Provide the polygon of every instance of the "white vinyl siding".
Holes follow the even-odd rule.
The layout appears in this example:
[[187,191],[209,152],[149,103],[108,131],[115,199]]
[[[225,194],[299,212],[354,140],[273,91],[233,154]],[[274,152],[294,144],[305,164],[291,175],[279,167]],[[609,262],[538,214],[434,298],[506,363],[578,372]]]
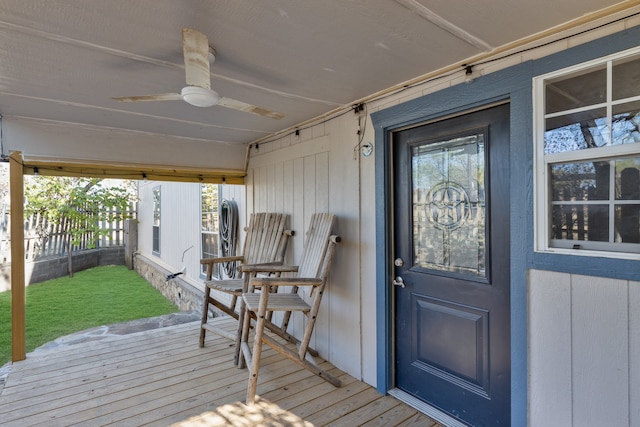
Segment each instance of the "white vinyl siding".
[[637,425],[640,420],[640,316],[640,282],[536,270],[531,270],[528,279],[529,344],[530,400],[529,426],[557,426],[606,425],[626,426]]

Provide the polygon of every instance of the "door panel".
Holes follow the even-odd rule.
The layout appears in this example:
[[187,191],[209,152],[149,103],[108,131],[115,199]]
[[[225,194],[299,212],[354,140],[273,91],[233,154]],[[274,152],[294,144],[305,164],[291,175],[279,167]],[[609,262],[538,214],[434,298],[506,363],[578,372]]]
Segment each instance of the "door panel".
[[395,303],[394,307],[396,387],[471,425],[508,425],[510,420],[509,235],[509,105],[503,105],[434,123],[397,132],[393,135],[394,179],[394,250],[398,260],[395,269]]

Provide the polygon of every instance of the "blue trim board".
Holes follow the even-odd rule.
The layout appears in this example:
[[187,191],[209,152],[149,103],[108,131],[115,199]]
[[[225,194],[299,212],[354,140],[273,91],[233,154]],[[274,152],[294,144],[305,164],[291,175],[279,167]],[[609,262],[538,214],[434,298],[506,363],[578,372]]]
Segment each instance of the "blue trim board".
[[510,100],[511,147],[510,151],[511,241],[511,419],[513,426],[527,426],[527,270],[531,268],[635,280],[640,280],[640,263],[636,261],[533,253],[533,112],[532,77],[640,45],[640,26],[638,26],[537,60],[524,63],[476,79],[470,84],[462,84],[373,113],[371,117],[375,130],[376,241],[377,343],[377,390],[383,394],[394,386],[393,371],[393,345],[392,292],[389,285],[391,277],[391,230],[392,226],[391,197],[391,149],[390,132],[403,127],[413,125],[501,100]]

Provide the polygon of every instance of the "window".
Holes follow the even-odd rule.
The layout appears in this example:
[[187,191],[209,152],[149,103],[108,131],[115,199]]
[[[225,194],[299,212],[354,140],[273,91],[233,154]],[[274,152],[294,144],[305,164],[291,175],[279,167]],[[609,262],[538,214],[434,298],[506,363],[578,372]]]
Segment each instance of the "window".
[[535,110],[535,132],[536,250],[542,251],[627,258],[640,258],[640,49],[626,52],[535,78],[534,82]]
[[[218,204],[219,186],[216,184],[201,184],[201,258],[209,258],[218,256],[219,238],[219,213]],[[213,276],[219,278],[219,264],[214,264]],[[206,266],[202,265],[202,273],[206,275]]]
[[153,233],[153,241],[152,252],[157,255],[160,254],[160,236],[161,214],[161,187],[159,186],[153,188]]

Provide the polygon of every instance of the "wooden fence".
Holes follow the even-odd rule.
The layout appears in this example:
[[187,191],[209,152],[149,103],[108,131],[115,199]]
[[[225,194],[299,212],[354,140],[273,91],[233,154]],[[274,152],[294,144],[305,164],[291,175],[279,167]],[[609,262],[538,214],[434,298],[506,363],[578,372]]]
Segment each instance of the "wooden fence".
[[[58,224],[49,223],[46,219],[38,215],[33,215],[24,220],[25,240],[25,261],[29,262],[42,257],[63,255],[67,253],[67,247],[66,243],[67,231],[72,225],[69,220],[64,219]],[[79,244],[72,246],[71,251],[85,250],[92,246],[96,248],[124,245],[124,221],[115,221],[111,223],[102,220],[100,228],[109,232],[105,235],[94,236],[94,233],[88,232],[83,235]],[[3,204],[0,214],[0,261],[7,263],[11,261],[10,244],[10,237],[9,233],[11,217],[8,207]],[[132,204],[128,213],[135,219],[136,213],[135,208]]]

